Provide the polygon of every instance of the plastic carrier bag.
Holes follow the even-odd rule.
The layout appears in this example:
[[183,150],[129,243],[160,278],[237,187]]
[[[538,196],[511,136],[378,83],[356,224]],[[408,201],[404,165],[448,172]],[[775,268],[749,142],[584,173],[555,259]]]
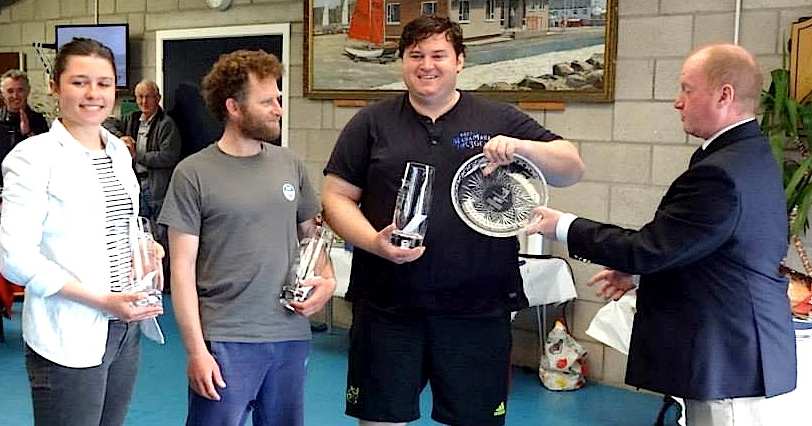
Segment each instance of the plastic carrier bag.
[[561,320],[557,320],[544,343],[544,352],[541,357],[539,371],[539,376],[542,383],[549,390],[558,391],[579,389],[585,385],[585,378],[587,371],[587,366],[585,362],[586,351],[567,331],[566,327]]
[[587,335],[604,344],[615,349],[623,354],[628,355],[634,316],[636,309],[636,294],[633,292],[628,292],[616,301],[611,301],[598,310],[586,331]]

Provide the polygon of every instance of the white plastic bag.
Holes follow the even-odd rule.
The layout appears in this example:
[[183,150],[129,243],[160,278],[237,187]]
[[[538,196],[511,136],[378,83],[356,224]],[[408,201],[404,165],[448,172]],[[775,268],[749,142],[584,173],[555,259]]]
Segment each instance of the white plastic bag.
[[585,333],[600,342],[615,349],[624,354],[628,355],[631,334],[634,315],[636,311],[636,295],[633,293],[627,293],[621,297],[618,301],[611,301],[601,308],[595,315]]
[[587,373],[587,367],[585,361],[586,351],[567,331],[562,321],[556,321],[555,327],[549,332],[544,344],[545,353],[541,356],[539,372],[539,376],[542,383],[547,389],[556,391],[579,389],[585,385],[585,377]]

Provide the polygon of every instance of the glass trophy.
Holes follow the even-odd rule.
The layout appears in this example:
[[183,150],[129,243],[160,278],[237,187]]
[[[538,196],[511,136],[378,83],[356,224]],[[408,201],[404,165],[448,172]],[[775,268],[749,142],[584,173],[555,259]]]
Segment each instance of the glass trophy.
[[393,220],[397,228],[391,235],[390,241],[393,245],[403,248],[413,248],[422,246],[427,228],[427,221],[432,199],[432,190],[435,172],[434,166],[415,162],[407,162],[400,188],[397,195]]
[[316,276],[320,276],[323,268],[327,265],[329,258],[329,250],[332,244],[333,238],[333,233],[328,229],[322,226],[318,226],[313,236],[306,237],[300,241],[298,253],[298,263],[295,267],[295,276],[292,280],[292,283],[284,285],[280,294],[279,300],[282,305],[291,310],[295,310],[290,304],[290,302],[304,302],[311,294],[313,287],[302,284],[304,280]]
[[133,234],[130,239],[134,242],[132,249],[133,272],[131,278],[130,292],[145,292],[148,296],[135,302],[135,306],[154,306],[162,304],[162,263],[157,254],[150,221],[147,217],[140,217],[134,218]]

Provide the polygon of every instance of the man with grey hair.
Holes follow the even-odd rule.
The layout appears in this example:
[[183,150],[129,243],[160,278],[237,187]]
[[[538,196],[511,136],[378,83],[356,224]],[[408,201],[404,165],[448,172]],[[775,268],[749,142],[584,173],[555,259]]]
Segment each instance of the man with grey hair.
[[[155,236],[159,243],[168,248],[166,228],[156,223],[162,207],[165,195],[174,169],[181,157],[181,140],[180,133],[172,118],[164,112],[160,105],[161,96],[159,88],[154,81],[144,79],[135,86],[135,98],[139,109],[126,115],[112,127],[109,120],[104,126],[122,139],[130,150],[134,161],[133,165],[141,187],[140,200],[140,215],[149,218],[155,224],[154,229]],[[170,258],[166,257],[164,261],[166,273],[168,271]],[[169,291],[169,281],[167,280],[164,287],[165,291]]]
[[[48,125],[44,116],[30,108],[27,104],[29,92],[29,82],[25,71],[13,69],[7,71],[0,76],[0,90],[2,97],[2,102],[0,106],[0,162],[4,159],[7,153],[19,142],[31,136],[49,131]],[[0,186],[3,180],[0,176]]]
[[180,134],[173,120],[163,110],[160,105],[161,95],[157,84],[150,80],[142,80],[135,87],[135,98],[139,109],[122,117],[115,129],[109,129],[126,143],[133,156],[135,170],[141,184],[141,215],[155,220],[159,214],[170,179],[175,166],[180,161],[181,141]]

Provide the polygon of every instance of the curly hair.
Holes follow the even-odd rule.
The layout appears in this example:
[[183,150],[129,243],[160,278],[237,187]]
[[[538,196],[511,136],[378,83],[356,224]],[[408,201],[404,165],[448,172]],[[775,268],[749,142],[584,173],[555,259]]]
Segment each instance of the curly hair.
[[210,72],[204,76],[202,83],[202,95],[210,112],[220,121],[224,121],[227,115],[226,99],[233,98],[239,101],[244,99],[249,81],[249,75],[254,75],[255,78],[262,79],[272,77],[277,80],[282,77],[283,66],[277,57],[262,50],[238,50],[220,56],[213,66]]
[[463,35],[461,26],[457,23],[452,21],[446,16],[434,15],[422,15],[411,21],[403,28],[398,47],[399,57],[402,59],[405,53],[406,49],[437,34],[445,34],[446,38],[453,46],[457,56],[465,54],[465,48]]

